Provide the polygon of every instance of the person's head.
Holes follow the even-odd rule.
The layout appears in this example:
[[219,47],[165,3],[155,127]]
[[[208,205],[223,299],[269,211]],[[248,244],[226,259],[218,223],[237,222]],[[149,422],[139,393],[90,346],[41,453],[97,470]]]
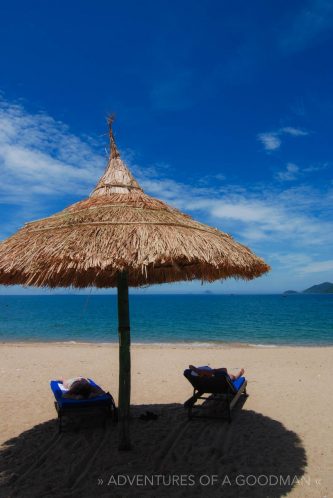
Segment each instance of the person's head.
[[81,395],[85,397],[88,397],[91,392],[91,386],[88,380],[86,379],[79,379],[73,383],[69,391],[67,392],[70,394],[77,395]]

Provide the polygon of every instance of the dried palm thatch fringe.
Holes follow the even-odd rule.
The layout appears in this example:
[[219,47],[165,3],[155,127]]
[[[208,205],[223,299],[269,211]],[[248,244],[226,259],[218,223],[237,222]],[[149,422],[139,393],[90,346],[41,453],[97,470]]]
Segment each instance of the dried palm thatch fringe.
[[261,275],[269,270],[269,266],[246,247],[238,243],[229,235],[198,222],[161,201],[146,195],[121,159],[115,143],[110,120],[110,138],[111,154],[106,170],[89,198],[77,203],[50,217],[28,223],[15,234],[0,244],[0,284],[10,285],[15,284],[55,287],[117,287],[117,272],[127,269],[129,285],[135,287],[143,285],[198,279],[209,282],[230,277],[252,279]]

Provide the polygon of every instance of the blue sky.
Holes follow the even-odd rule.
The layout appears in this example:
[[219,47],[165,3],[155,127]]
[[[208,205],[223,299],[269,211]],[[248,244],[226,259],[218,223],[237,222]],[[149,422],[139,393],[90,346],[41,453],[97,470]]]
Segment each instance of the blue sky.
[[[116,137],[124,158],[147,193],[163,199],[200,220],[228,232],[266,259],[273,268],[270,274],[252,282],[230,281],[202,286],[197,282],[151,288],[143,292],[278,292],[291,288],[299,290],[316,283],[333,279],[332,162],[333,68],[331,62],[333,50],[333,2],[323,0],[264,2],[186,1],[97,1],[78,0],[53,2],[13,0],[2,4],[0,20],[0,239],[7,237],[29,220],[49,215],[88,195],[105,167],[107,140],[105,116],[110,112],[116,112]],[[0,288],[2,294],[27,290]]]

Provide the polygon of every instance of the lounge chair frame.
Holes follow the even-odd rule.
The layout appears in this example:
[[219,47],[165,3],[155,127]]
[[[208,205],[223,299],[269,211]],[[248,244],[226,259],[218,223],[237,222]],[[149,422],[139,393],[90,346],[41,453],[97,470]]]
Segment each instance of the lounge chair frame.
[[118,415],[114,400],[110,394],[110,401],[94,405],[89,405],[83,403],[79,405],[70,405],[60,406],[57,401],[54,402],[55,408],[57,412],[58,418],[58,431],[60,434],[63,430],[63,417],[80,416],[88,417],[89,416],[104,416],[103,418],[104,428],[106,425],[106,421],[111,418],[115,424],[118,420]]
[[[232,420],[231,411],[242,395],[246,397],[248,396],[246,389],[247,385],[246,378],[238,390],[236,389],[228,375],[222,375],[224,374],[209,378],[192,376],[190,370],[185,370],[184,375],[193,387],[193,394],[184,404],[184,408],[187,409],[189,421],[194,417],[199,418],[223,418],[219,417],[204,415],[193,415],[193,408],[204,408],[203,404],[195,406],[198,400],[209,400],[226,403],[227,411],[227,417],[229,424]],[[205,394],[209,394],[209,396],[204,396]]]
[[[108,392],[99,397],[79,400],[75,400],[67,398],[65,400],[62,396],[62,391],[57,388],[59,381],[50,381],[50,385],[56,400],[53,402],[58,416],[58,428],[59,434],[63,429],[63,417],[80,416],[103,416],[104,425],[105,427],[107,419],[112,419],[115,424],[118,420],[118,412],[112,395]],[[98,387],[91,379],[88,379],[91,384]]]

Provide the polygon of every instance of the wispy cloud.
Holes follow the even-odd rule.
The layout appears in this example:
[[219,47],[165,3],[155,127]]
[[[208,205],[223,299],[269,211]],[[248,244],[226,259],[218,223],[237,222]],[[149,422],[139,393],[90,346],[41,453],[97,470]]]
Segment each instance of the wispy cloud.
[[265,149],[266,150],[270,151],[278,149],[281,145],[281,140],[276,132],[265,132],[267,133],[262,133],[258,134],[257,138],[263,145]]
[[276,177],[278,180],[283,181],[290,181],[295,180],[298,176],[299,171],[299,167],[295,164],[293,163],[289,163],[286,165],[286,169],[281,171],[277,172]]
[[319,164],[321,163],[313,164],[303,169],[304,172],[309,173],[321,171],[326,169],[329,165],[328,161],[327,163]]
[[306,131],[298,128],[292,127],[283,127],[285,128],[281,128],[280,132],[294,136],[305,136],[309,134],[310,133]]
[[22,106],[10,104],[0,100],[0,163],[2,174],[2,181],[0,185],[1,203],[31,202],[32,198],[47,196],[76,195],[87,193],[102,170],[106,160],[97,153],[95,145],[91,139],[81,139],[73,135],[65,125],[42,113],[33,114],[26,111]]
[[290,270],[294,270],[299,271],[299,269],[304,267],[308,265],[312,262],[312,258],[304,252],[298,252],[290,253],[283,251],[284,252],[272,253],[271,256],[272,261],[276,262],[286,268]]
[[289,127],[284,127],[277,130],[276,131],[260,133],[257,135],[257,139],[263,144],[265,150],[270,151],[274,150],[279,149],[282,143],[282,136],[287,135],[295,137],[305,136],[310,133],[299,128],[293,127]]
[[286,29],[280,39],[280,47],[283,51],[292,53],[299,52],[310,46],[318,43],[326,39],[326,37],[331,35],[331,29],[333,25],[333,3],[329,0],[310,0],[302,3],[302,9],[298,11],[291,26]]
[[[297,288],[301,291],[313,284],[317,284],[325,280],[333,281],[333,259],[320,259],[320,257],[317,253],[312,255],[305,252],[295,252],[293,253],[285,251],[276,253],[271,253],[270,256],[271,265],[274,267],[278,267],[284,269],[286,274],[293,276],[293,281],[292,288],[295,289],[295,283]],[[300,281],[300,285],[296,283]]]
[[333,269],[333,260],[331,259],[332,260],[318,261],[312,261],[308,264],[302,267],[300,270],[301,273],[316,273],[332,271]]
[[275,178],[280,181],[284,182],[288,182],[298,180],[302,177],[304,177],[309,174],[324,170],[328,167],[328,163],[320,164],[315,164],[305,167],[301,168],[295,164],[290,162],[286,165],[285,169],[279,171],[275,174]]
[[[281,254],[287,246],[290,255],[303,253],[307,247],[307,255],[303,261],[304,271],[310,273],[311,260],[324,262],[331,261],[325,252],[333,243],[333,224],[329,209],[332,204],[333,188],[328,186],[323,191],[305,185],[286,188],[284,184],[272,184],[230,185],[206,174],[194,184],[182,183],[172,177],[172,167],[158,166],[145,168],[135,164],[135,154],[126,154],[129,164],[145,191],[194,216],[202,221],[232,234],[239,240],[249,245],[260,254],[269,258],[271,254]],[[61,209],[70,196],[74,201],[88,194],[104,169],[106,159],[97,152],[96,144],[89,138],[80,138],[73,135],[65,125],[44,114],[32,115],[19,106],[4,103],[0,104],[0,164],[4,179],[0,186],[2,221],[0,238],[9,235],[8,230],[13,230],[29,219],[49,213],[51,201],[57,209]],[[284,171],[279,172],[281,180],[291,180],[300,172],[297,165],[289,163]],[[223,170],[218,178],[223,180]],[[313,266],[321,271],[322,266]]]
[[[220,186],[217,190],[216,185],[203,188],[183,184],[167,178],[151,175],[146,179],[144,169],[137,168],[137,172],[140,178],[140,182],[149,193],[163,199],[176,207],[201,217],[204,222],[208,222],[221,229],[232,233],[245,242],[251,244],[258,243],[258,247],[269,247],[273,250],[287,243],[290,250],[299,250],[305,244],[310,247],[333,243],[333,223],[327,219],[327,205],[332,194],[331,190],[324,192],[305,186],[289,188],[280,188],[276,186],[264,185],[253,185],[246,188],[237,185]],[[289,176],[297,172],[289,171]]]

